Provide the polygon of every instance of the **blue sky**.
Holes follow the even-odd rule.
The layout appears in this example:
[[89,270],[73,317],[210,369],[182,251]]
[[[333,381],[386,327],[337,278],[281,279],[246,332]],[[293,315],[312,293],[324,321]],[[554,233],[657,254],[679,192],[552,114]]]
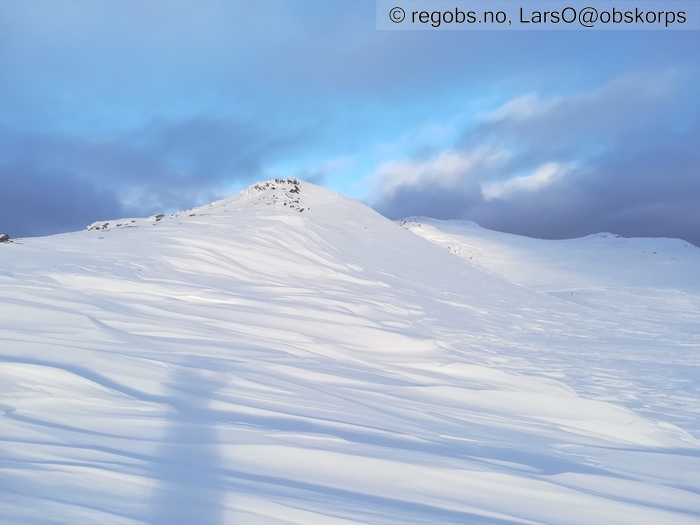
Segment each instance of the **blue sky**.
[[350,0],[178,0],[0,0],[0,232],[19,237],[77,230],[96,220],[145,215],[188,208],[236,193],[257,180],[283,176],[298,177],[364,201],[392,219],[415,215],[474,220],[486,227],[538,237],[561,238],[606,231],[632,236],[673,236],[700,243],[700,31],[376,31],[375,1]]

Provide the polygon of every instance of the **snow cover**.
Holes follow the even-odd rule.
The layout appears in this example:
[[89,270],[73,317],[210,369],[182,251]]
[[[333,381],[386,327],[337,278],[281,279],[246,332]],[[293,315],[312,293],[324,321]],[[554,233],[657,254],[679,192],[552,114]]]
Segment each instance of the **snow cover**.
[[236,197],[174,215],[98,222],[81,232],[0,244],[0,522],[11,524],[377,524],[697,524],[700,519],[700,257],[698,250],[677,240],[623,239],[609,235],[566,241],[540,241],[490,232],[470,223],[414,219],[397,225],[361,204],[307,183],[289,179],[259,183]]

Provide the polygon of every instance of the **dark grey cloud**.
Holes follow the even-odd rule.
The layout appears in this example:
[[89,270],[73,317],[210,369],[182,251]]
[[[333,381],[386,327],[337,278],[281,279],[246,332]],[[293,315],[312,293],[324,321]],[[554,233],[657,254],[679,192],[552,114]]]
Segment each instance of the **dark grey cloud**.
[[[677,143],[646,147],[634,154],[627,152],[611,153],[599,158],[584,169],[538,192],[523,192],[509,199],[478,203],[472,208],[478,222],[495,229],[537,237],[552,238],[576,237],[607,230],[624,236],[657,237],[678,237],[700,246],[700,153],[691,143],[700,143],[700,131],[696,129],[675,138]],[[462,210],[462,214],[469,214],[470,210]]]
[[129,214],[129,210],[125,209],[109,191],[101,190],[89,181],[68,174],[48,170],[44,171],[37,167],[10,163],[0,164],[0,233],[6,233],[13,238],[44,235],[54,233],[72,231],[83,229],[90,223],[103,218],[119,218]]
[[539,191],[515,193],[507,198],[486,201],[478,185],[468,182],[442,190],[429,182],[403,187],[374,205],[379,212],[395,219],[413,215],[420,215],[444,219],[468,219],[495,230],[541,238],[570,238],[605,231],[631,237],[677,237],[700,246],[700,147],[700,130],[696,128],[674,137],[669,143],[653,147],[648,145],[633,154],[627,151],[606,154],[584,168],[572,172],[564,178]]
[[[591,93],[547,100],[525,97],[503,107],[469,130],[452,153],[459,159],[483,144],[504,152],[502,161],[473,170],[468,163],[455,163],[453,172],[440,175],[437,164],[414,159],[421,177],[408,176],[409,169],[400,167],[376,176],[385,183],[373,205],[378,211],[392,218],[421,215],[445,219],[459,218],[473,220],[488,228],[541,238],[568,238],[606,231],[628,236],[675,236],[700,246],[700,115],[687,87],[672,75],[664,81],[653,81],[664,76],[662,72],[645,85],[640,78],[622,79]],[[556,176],[538,179],[533,174],[549,166]],[[679,119],[678,103],[686,113]]]
[[0,127],[0,177],[3,199],[0,228],[13,236],[43,235],[79,229],[92,221],[119,217],[148,215],[166,210],[182,209],[209,202],[221,196],[221,191],[236,185],[245,185],[264,177],[265,165],[309,140],[307,132],[302,128],[290,126],[284,130],[276,127],[264,128],[260,123],[229,119],[198,117],[184,120],[155,119],[136,129],[113,135],[91,136],[63,133],[33,133],[5,127]]

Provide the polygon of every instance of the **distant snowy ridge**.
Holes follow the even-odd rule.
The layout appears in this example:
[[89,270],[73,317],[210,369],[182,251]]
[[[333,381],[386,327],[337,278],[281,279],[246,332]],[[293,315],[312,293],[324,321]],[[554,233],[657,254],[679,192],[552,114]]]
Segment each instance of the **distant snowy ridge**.
[[547,240],[530,238],[488,230],[471,221],[457,220],[443,220],[414,216],[397,222],[400,226],[442,247],[450,252],[470,260],[479,267],[521,284],[536,285],[534,268],[539,265],[545,281],[550,285],[552,274],[570,274],[574,271],[586,274],[586,286],[599,275],[607,282],[612,272],[618,285],[631,279],[639,285],[646,281],[654,285],[663,285],[670,282],[684,286],[700,284],[700,280],[693,279],[694,273],[700,269],[700,249],[682,239],[662,238],[625,238],[615,234],[603,232],[579,238],[560,240]]

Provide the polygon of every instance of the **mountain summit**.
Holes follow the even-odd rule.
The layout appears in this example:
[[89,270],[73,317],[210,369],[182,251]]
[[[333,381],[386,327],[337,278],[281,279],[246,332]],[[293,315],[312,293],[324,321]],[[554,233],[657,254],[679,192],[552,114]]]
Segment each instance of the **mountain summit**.
[[[303,212],[306,208],[301,202],[301,191],[302,183],[298,179],[287,178],[285,179],[273,179],[256,183],[252,185],[234,197],[214,202],[210,204],[175,213],[171,217],[177,218],[210,215],[217,212],[227,212],[231,209],[275,205],[284,206],[288,209]],[[135,227],[152,222],[158,222],[167,217],[163,213],[146,220],[142,219],[123,219],[108,221],[96,221],[87,227],[88,231],[128,227]]]
[[260,182],[253,185],[239,195],[235,200],[243,202],[248,206],[265,205],[282,205],[301,212],[305,209],[300,200],[302,193],[302,184],[298,179],[290,178],[285,179],[277,179]]
[[[257,183],[235,197],[168,216],[97,222],[84,231],[0,245],[0,511],[6,523],[55,523],[174,524],[465,524],[695,524],[699,515],[698,337],[700,293],[681,278],[666,280],[664,268],[696,268],[695,250],[648,253],[634,244],[611,251],[608,244],[544,241],[531,251],[520,237],[499,235],[477,227],[424,221],[396,224],[356,201],[294,178]],[[627,264],[646,269],[634,276]]]

